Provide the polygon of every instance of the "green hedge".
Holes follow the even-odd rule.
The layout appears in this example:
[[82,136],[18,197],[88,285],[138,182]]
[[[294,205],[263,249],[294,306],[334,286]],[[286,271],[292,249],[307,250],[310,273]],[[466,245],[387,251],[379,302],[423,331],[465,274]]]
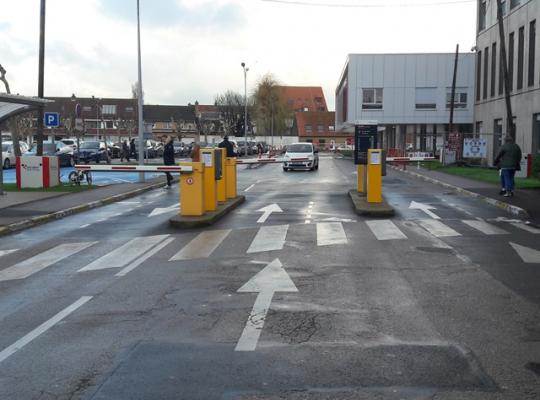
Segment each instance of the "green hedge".
[[540,155],[536,154],[538,155],[534,155],[533,162],[533,170],[532,172],[533,176],[534,176],[540,179]]

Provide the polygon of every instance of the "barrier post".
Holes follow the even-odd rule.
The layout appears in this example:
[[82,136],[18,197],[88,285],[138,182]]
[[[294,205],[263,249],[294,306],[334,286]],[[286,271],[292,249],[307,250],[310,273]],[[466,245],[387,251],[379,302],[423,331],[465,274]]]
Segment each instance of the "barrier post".
[[382,150],[380,149],[368,149],[367,182],[367,199],[368,203],[382,203]]
[[204,215],[204,172],[205,168],[203,162],[180,162],[179,166],[192,166],[194,172],[190,173],[182,173],[180,176],[180,215],[185,216],[200,216]]
[[226,195],[227,199],[232,199],[237,197],[237,173],[236,158],[226,158],[225,165],[225,170],[226,180],[225,178],[226,186]]
[[204,165],[204,207],[205,211],[215,211],[217,208],[217,193],[216,170],[215,149],[211,148],[207,148],[203,149],[200,149],[200,158]]
[[367,168],[366,170],[366,165],[360,164],[361,165],[357,165],[357,181],[358,183],[357,188],[357,192],[365,194],[366,192],[366,174]]
[[220,152],[222,156],[216,158],[217,162],[220,162],[220,166],[221,176],[219,180],[217,180],[217,202],[224,202],[227,200],[226,193],[226,160],[226,148],[216,148],[215,151],[216,153]]

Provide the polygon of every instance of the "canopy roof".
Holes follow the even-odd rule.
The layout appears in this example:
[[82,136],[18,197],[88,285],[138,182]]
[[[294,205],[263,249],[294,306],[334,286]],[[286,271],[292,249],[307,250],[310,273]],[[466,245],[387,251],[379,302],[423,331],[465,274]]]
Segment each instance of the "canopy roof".
[[25,112],[34,110],[39,108],[52,101],[50,100],[33,97],[24,96],[1,93],[0,96],[0,123],[8,119],[8,118]]

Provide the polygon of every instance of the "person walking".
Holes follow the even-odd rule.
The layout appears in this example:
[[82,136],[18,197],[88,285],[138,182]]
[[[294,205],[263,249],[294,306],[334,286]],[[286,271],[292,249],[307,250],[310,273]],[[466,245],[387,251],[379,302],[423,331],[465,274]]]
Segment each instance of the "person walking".
[[225,148],[226,150],[226,157],[235,157],[234,148],[233,144],[228,140],[228,136],[224,136],[223,139],[223,141],[217,146],[220,148]]
[[137,158],[136,153],[136,149],[135,140],[133,137],[130,142],[130,147],[129,149],[130,153],[130,157],[134,158],[135,159]]
[[508,136],[505,139],[505,144],[500,149],[494,162],[501,170],[501,182],[503,187],[500,193],[507,197],[512,197],[514,193],[515,182],[514,181],[515,172],[521,170],[520,166],[522,155],[521,149],[514,141],[512,137]]
[[119,161],[123,162],[124,157],[128,163],[130,160],[130,150],[127,139],[126,141],[125,139],[123,143],[122,142],[121,160]]
[[[175,165],[174,149],[172,137],[168,136],[165,143],[163,155],[164,165]],[[170,187],[172,182],[173,178],[170,172],[166,172],[167,182],[167,186]]]
[[190,155],[192,162],[200,162],[200,146],[198,143],[194,143],[191,151]]

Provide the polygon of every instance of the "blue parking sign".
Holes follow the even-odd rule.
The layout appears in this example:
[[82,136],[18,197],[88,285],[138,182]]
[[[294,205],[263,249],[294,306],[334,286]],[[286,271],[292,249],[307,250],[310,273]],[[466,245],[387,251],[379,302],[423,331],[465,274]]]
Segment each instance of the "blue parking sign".
[[59,127],[59,113],[55,112],[45,112],[44,115],[44,125],[47,127]]

